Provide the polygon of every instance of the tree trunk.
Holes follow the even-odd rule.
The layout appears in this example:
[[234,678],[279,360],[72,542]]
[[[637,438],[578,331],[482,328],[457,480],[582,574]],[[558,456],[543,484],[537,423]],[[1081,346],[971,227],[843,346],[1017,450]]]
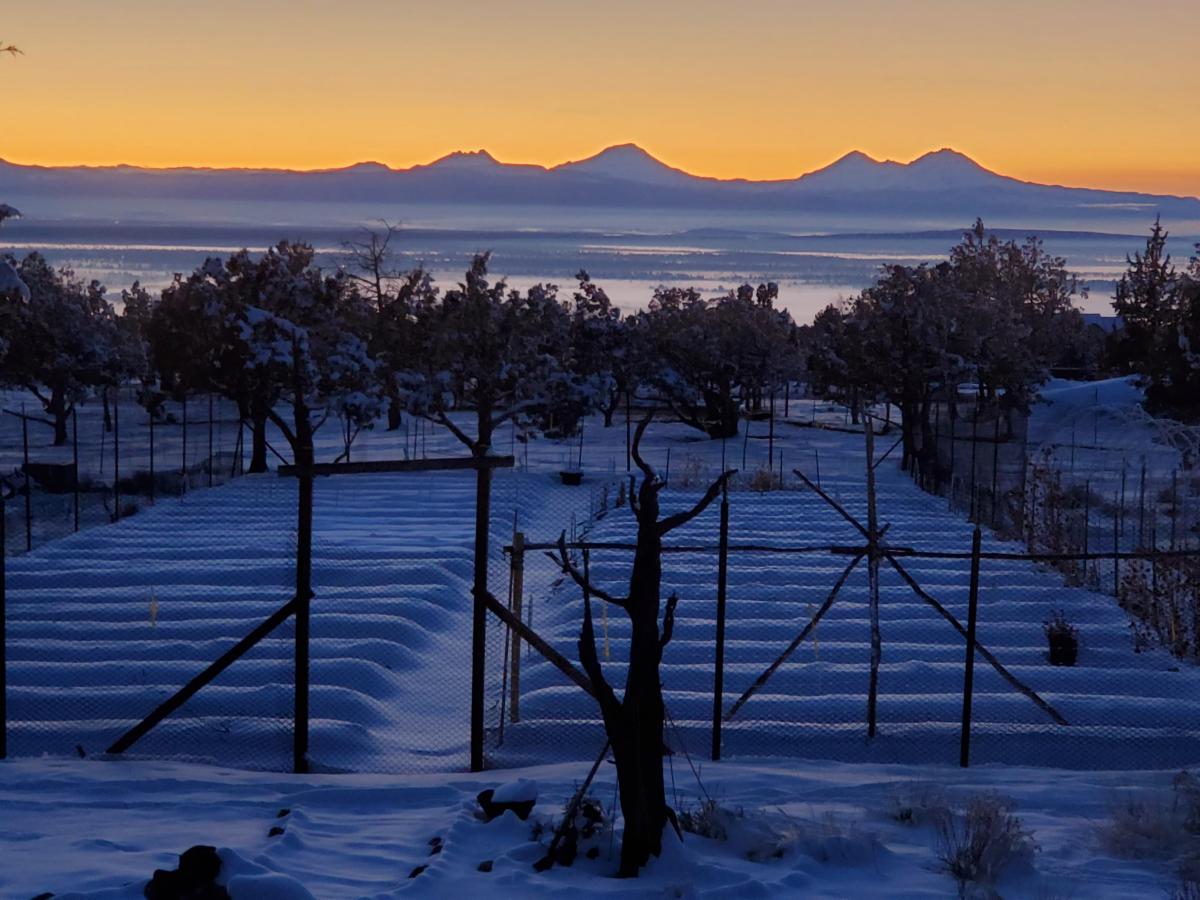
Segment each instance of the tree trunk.
[[[624,827],[618,876],[634,878],[651,857],[661,853],[664,828],[676,819],[666,800],[663,761],[665,746],[665,716],[660,669],[663,650],[670,639],[677,596],[669,599],[660,635],[659,626],[662,536],[701,513],[721,491],[732,471],[720,476],[691,511],[659,521],[659,493],[663,484],[637,452],[641,437],[649,422],[649,417],[639,425],[632,447],[633,456],[644,475],[633,505],[638,522],[638,534],[628,596],[624,601],[602,596],[602,602],[615,602],[627,615],[632,625],[625,693],[619,701],[605,679],[598,657],[589,600],[585,600],[584,622],[579,641],[580,660],[595,689],[615,762]],[[586,573],[580,576],[569,563],[564,536],[560,542],[561,564],[592,594]]]
[[398,400],[394,398],[389,398],[387,414],[387,431],[398,431],[401,425],[401,410]]
[[64,389],[56,387],[52,389],[50,401],[47,411],[53,418],[54,426],[54,446],[63,446],[67,443],[68,435],[67,427],[70,414],[69,404],[67,403]]
[[267,472],[267,449],[266,432],[268,416],[268,406],[265,400],[256,399],[251,402],[250,414],[252,438],[251,443],[251,457],[248,471],[251,474]]

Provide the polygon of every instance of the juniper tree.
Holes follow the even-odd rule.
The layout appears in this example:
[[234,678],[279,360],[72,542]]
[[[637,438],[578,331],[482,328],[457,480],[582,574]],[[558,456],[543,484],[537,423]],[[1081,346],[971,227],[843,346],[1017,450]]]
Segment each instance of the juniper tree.
[[733,471],[724,472],[689,510],[662,517],[659,497],[666,484],[640,454],[640,443],[652,417],[648,416],[639,423],[632,444],[632,457],[641,473],[641,483],[630,494],[630,506],[638,524],[636,546],[626,597],[615,596],[591,582],[570,560],[564,535],[559,539],[559,565],[592,597],[619,608],[628,617],[631,628],[625,684],[620,698],[606,679],[597,651],[590,601],[586,598],[578,647],[580,662],[594,689],[614,758],[624,828],[620,856],[619,876],[634,877],[651,857],[661,854],[663,832],[669,823],[678,828],[675,813],[667,803],[663,770],[666,713],[660,668],[664,649],[671,640],[678,595],[672,594],[661,610],[662,538],[702,513],[719,495]]

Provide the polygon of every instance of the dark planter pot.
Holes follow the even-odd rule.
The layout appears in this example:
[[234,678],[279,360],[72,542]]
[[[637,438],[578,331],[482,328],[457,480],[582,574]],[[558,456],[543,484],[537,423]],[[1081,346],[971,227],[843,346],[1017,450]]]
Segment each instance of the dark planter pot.
[[583,479],[583,475],[582,471],[561,470],[560,473],[561,482],[565,485],[576,486],[581,485]]
[[1072,634],[1062,636],[1049,636],[1049,660],[1051,665],[1072,667],[1076,664],[1078,653],[1078,641]]

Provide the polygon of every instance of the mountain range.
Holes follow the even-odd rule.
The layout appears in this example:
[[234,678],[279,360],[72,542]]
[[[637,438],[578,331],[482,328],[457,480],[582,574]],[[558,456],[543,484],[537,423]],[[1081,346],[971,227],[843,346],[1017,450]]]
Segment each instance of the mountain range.
[[105,167],[45,167],[0,161],[0,197],[14,202],[28,198],[136,198],[143,201],[227,200],[232,201],[341,201],[401,204],[570,206],[596,208],[723,210],[742,212],[762,211],[849,215],[894,214],[898,209],[913,217],[948,217],[958,222],[977,216],[1087,218],[1091,215],[1128,215],[1144,222],[1159,213],[1165,218],[1200,220],[1200,199],[1030,183],[990,171],[958,151],[942,148],[907,163],[879,161],[855,150],[823,168],[792,179],[764,181],[702,177],[669,166],[632,143],[610,147],[588,158],[551,167],[500,162],[484,150],[452,153],[431,163],[398,170],[373,161],[341,168],[317,170]]

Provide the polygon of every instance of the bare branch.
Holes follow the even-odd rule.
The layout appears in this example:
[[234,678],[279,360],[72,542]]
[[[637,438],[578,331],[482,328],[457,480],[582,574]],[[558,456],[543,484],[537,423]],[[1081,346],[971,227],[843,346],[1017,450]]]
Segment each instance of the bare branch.
[[566,545],[565,531],[560,534],[558,542],[559,556],[547,552],[546,555],[560,566],[564,574],[568,575],[585,591],[604,601],[627,610],[628,598],[619,598],[591,584],[589,578],[578,570],[570,561]]
[[668,599],[663,619],[662,630],[659,643],[659,654],[660,662],[662,652],[670,641],[673,635],[673,629],[675,617],[675,610],[679,599],[677,593],[673,592]]
[[484,603],[491,612],[572,681],[590,695],[596,696],[596,690],[591,680],[571,663],[527,625],[518,618],[490,592],[485,592]]
[[659,534],[664,535],[694,518],[704,511],[719,494],[727,481],[736,473],[737,469],[730,469],[725,472],[709,486],[704,495],[691,510],[675,514],[664,519],[658,524]]
[[[980,643],[976,642],[976,652],[987,661],[1006,682],[1044,711],[1059,725],[1065,726],[1070,724],[1055,708],[1034,691],[1009,672],[992,653]],[[955,616],[919,585],[892,554],[883,549],[882,554],[918,597],[928,604],[952,625],[965,640],[968,631]]]
[[468,447],[474,453],[476,449],[476,441],[472,440],[464,431],[454,424],[444,411],[438,410],[432,417],[428,416],[422,416],[442,425],[448,429],[457,439]]
[[808,624],[783,652],[754,682],[733,705],[724,717],[724,721],[729,722],[747,701],[772,677],[775,672],[794,652],[815,628],[834,603],[841,589],[853,571],[866,554],[865,550],[853,557],[838,579],[824,602]]
[[584,601],[584,619],[577,645],[581,665],[594,688],[593,694],[599,703],[608,734],[615,734],[616,720],[621,708],[613,690],[604,677],[602,667],[597,654],[590,600],[586,595]]
[[632,440],[631,455],[634,461],[642,472],[648,482],[654,484],[658,482],[658,477],[653,468],[640,456],[640,441],[653,418],[654,412],[652,408],[643,419],[638,423]]
[[848,522],[857,529],[864,538],[871,539],[868,530],[857,521],[842,505],[809,479],[800,469],[793,469],[794,473],[803,481],[805,485],[816,493]]

